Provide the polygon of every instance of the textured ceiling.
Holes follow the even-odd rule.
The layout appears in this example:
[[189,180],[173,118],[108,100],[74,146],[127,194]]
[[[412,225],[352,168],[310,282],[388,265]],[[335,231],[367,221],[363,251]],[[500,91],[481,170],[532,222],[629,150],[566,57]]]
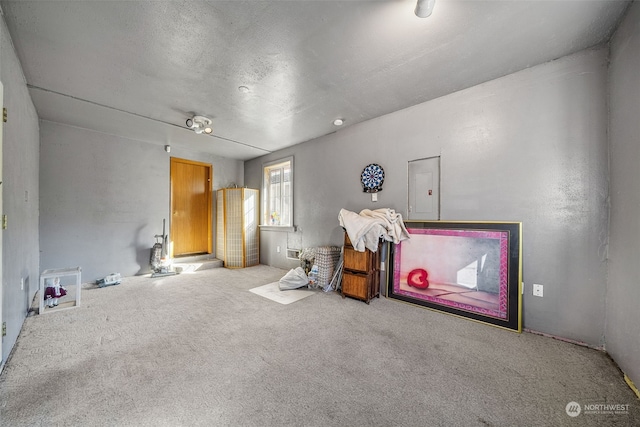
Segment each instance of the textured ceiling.
[[[407,107],[606,42],[625,13],[630,2],[615,0],[511,1],[437,0],[432,16],[423,20],[414,16],[415,1],[84,1],[0,1],[1,7],[40,118],[159,144],[183,145],[225,157],[246,160],[336,131],[332,120],[343,117],[347,126]],[[185,120],[196,113],[213,118],[214,135],[198,135],[185,127]],[[246,85],[247,93],[237,89]]]

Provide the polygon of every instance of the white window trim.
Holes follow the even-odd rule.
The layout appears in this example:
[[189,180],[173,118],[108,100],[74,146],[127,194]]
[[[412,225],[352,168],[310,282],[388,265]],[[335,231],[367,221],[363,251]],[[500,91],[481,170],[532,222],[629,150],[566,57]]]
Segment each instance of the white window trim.
[[[284,231],[291,232],[295,231],[295,227],[293,223],[294,213],[294,157],[290,156],[262,164],[262,195],[261,199],[260,230],[271,231]],[[291,225],[274,225],[264,224],[265,218],[265,213],[267,210],[267,202],[268,192],[266,187],[265,170],[271,166],[288,162],[289,161],[291,170],[290,175],[291,198],[290,211]]]

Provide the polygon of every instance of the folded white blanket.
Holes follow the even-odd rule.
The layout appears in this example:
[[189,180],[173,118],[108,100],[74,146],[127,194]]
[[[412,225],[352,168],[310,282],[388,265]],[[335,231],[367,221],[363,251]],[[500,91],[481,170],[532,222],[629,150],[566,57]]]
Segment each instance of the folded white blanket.
[[341,209],[339,216],[340,225],[345,229],[353,246],[356,251],[364,252],[366,248],[376,253],[380,238],[395,243],[411,238],[404,225],[401,215],[397,213],[392,209],[386,208],[373,210],[365,209],[358,214],[345,209]]

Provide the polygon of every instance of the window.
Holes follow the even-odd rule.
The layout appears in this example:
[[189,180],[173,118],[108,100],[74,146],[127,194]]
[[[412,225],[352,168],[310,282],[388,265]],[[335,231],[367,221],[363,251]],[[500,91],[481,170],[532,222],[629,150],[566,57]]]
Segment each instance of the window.
[[293,227],[293,157],[272,162],[263,166],[263,198],[262,221],[262,226],[285,227]]

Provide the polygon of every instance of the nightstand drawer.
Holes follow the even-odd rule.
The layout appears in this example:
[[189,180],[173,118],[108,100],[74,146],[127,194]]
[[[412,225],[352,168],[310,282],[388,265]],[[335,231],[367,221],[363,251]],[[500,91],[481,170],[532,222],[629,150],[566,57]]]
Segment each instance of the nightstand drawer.
[[356,251],[352,248],[345,246],[344,251],[344,269],[355,270],[367,273],[374,269],[373,260],[372,252],[369,251],[361,252]]
[[369,274],[361,274],[344,270],[342,280],[342,295],[351,297],[365,301],[368,304],[373,297],[379,296],[379,271],[375,271]]
[[352,297],[363,300],[367,300],[370,299],[369,294],[369,276],[367,275],[353,274],[345,271],[343,275],[342,282],[342,291],[344,295]]

